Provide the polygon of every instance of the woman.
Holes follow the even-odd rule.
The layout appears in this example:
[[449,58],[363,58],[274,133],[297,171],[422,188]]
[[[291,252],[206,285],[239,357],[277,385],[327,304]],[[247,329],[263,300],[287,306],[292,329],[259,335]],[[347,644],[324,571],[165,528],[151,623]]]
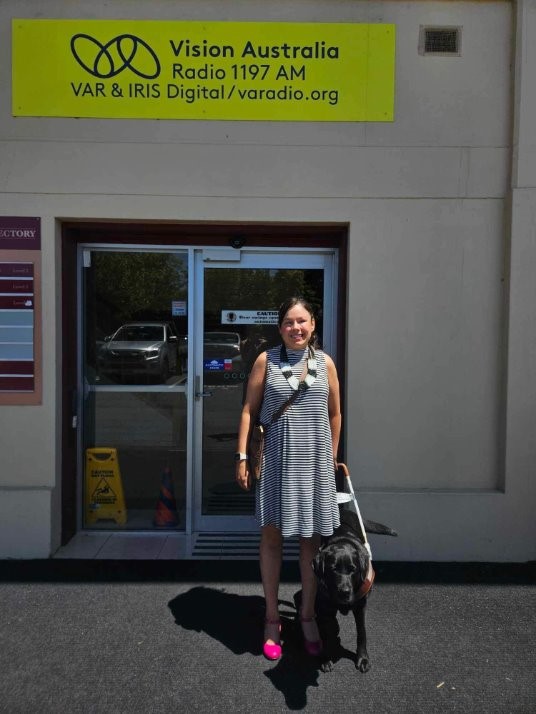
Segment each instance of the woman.
[[322,646],[315,618],[316,581],[311,564],[318,550],[321,536],[329,536],[340,523],[336,497],[334,459],[337,455],[341,425],[339,386],[336,368],[331,358],[321,350],[315,349],[315,320],[311,306],[301,298],[294,297],[286,301],[279,309],[278,323],[282,344],[260,354],[252,367],[239,427],[236,460],[236,480],[243,489],[249,489],[250,477],[246,453],[250,432],[259,413],[261,424],[267,425],[278,408],[298,389],[297,398],[267,430],[261,476],[256,488],[256,517],[261,527],[260,566],[266,605],[263,653],[268,659],[277,660],[281,655],[280,633],[281,629],[278,608],[278,595],[283,537],[299,536],[302,597],[300,617],[306,651],[312,655],[320,655]]

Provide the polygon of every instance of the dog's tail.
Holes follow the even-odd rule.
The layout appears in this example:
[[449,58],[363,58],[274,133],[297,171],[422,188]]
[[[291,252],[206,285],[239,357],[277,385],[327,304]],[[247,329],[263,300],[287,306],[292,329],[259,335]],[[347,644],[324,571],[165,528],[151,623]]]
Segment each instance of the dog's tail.
[[398,534],[396,531],[382,524],[372,521],[364,519],[364,523],[365,529],[367,533],[380,535],[397,536]]

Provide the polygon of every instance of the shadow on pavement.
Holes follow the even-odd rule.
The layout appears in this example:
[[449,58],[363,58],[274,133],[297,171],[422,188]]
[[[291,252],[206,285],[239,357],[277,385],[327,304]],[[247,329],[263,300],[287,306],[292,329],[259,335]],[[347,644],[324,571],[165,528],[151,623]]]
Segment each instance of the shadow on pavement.
[[[247,653],[257,657],[262,657],[264,599],[259,596],[244,596],[209,586],[196,586],[170,600],[168,605],[177,625],[187,630],[204,633],[222,644],[237,656]],[[264,674],[284,697],[289,710],[301,710],[307,705],[307,688],[318,686],[320,660],[308,656],[304,651],[302,635],[297,621],[294,605],[286,601],[280,601],[282,629],[283,654],[280,660],[275,663],[266,662],[267,667]],[[354,654],[341,648],[341,655],[353,660]]]
[[174,598],[168,604],[177,625],[187,630],[205,633],[225,646],[235,654],[242,654],[248,652],[255,655],[261,655],[262,617],[264,602],[261,596],[243,596],[228,592],[224,589],[220,589],[207,586],[196,586]]

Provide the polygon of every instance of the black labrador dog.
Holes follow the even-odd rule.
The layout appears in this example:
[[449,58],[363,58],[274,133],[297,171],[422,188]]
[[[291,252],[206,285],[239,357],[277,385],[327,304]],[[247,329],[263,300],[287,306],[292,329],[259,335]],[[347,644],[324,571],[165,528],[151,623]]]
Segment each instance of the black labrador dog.
[[[339,626],[337,620],[337,613],[348,614],[351,610],[356,622],[357,643],[355,667],[362,672],[367,672],[370,668],[370,661],[367,651],[365,620],[365,609],[368,595],[374,580],[374,572],[369,554],[365,546],[357,515],[352,511],[341,505],[340,510],[341,525],[337,528],[331,537],[324,539],[317,555],[312,564],[318,581],[317,610],[319,628],[324,645],[321,666],[322,671],[331,671],[337,652],[341,647],[339,637]],[[396,532],[387,526],[364,519],[366,533],[396,536]]]

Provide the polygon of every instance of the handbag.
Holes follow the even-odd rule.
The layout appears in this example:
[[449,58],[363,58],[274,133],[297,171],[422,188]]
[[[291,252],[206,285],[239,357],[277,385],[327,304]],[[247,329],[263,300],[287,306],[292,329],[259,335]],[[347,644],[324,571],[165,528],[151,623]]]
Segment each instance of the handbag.
[[250,438],[248,451],[249,469],[250,472],[257,481],[260,477],[263,453],[264,449],[264,441],[265,433],[264,426],[257,422],[253,427]]

